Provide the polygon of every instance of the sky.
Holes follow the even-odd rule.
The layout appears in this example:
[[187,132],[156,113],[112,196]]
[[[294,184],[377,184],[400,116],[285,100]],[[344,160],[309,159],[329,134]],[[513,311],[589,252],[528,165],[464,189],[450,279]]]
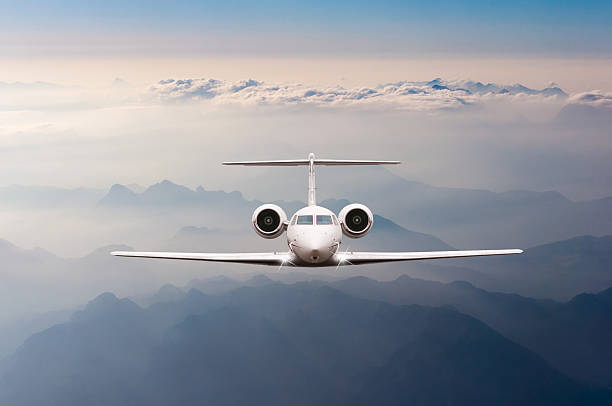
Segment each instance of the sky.
[[432,79],[438,77],[511,83],[520,82],[530,86],[543,86],[553,81],[572,91],[584,91],[596,88],[612,90],[612,23],[612,3],[605,1],[386,1],[372,2],[360,1],[308,2],[267,0],[256,2],[237,0],[220,2],[183,0],[175,1],[2,1],[0,5],[0,81],[32,81],[39,80],[86,85],[107,83],[116,77],[143,84],[169,77],[216,77],[228,80],[255,78],[261,80],[292,80],[331,84],[341,81],[353,85],[373,85],[387,81]]
[[3,1],[0,7],[0,22],[3,28],[3,54],[8,56],[105,55],[125,56],[214,54],[219,55],[336,55],[441,56],[453,55],[589,57],[610,57],[612,52],[610,41],[612,6],[608,1],[494,1],[480,0],[460,2],[454,1],[312,1],[308,2],[267,0],[256,2],[237,0],[220,2],[212,1],[70,1],[53,0],[49,1]]
[[[609,124],[612,70],[612,3],[600,1],[364,1],[308,2],[286,1],[172,1],[0,1],[0,186],[14,184],[107,188],[114,183],[151,184],[166,178],[191,186],[244,190],[251,198],[282,198],[274,188],[254,188],[249,176],[221,170],[217,162],[223,159],[301,157],[312,150],[322,156],[403,159],[409,163],[396,171],[404,177],[442,186],[482,188],[500,191],[513,189],[556,190],[580,201],[612,195]],[[491,84],[493,91],[475,89],[476,84]]]

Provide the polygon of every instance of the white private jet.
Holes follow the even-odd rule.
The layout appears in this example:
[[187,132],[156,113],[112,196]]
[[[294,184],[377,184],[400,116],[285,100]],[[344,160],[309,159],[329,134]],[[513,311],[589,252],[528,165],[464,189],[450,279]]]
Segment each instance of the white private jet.
[[297,211],[289,221],[282,208],[273,204],[265,204],[257,208],[252,217],[252,223],[256,233],[263,238],[273,239],[287,232],[288,252],[254,253],[194,253],[117,251],[110,253],[115,256],[221,262],[283,266],[313,267],[355,265],[386,262],[465,257],[517,254],[524,252],[519,249],[456,251],[408,252],[343,252],[339,250],[343,234],[350,238],[360,238],[368,234],[373,225],[373,215],[369,208],[361,204],[350,204],[343,208],[337,216],[331,211],[316,204],[315,187],[315,165],[372,165],[399,164],[399,161],[345,160],[317,159],[311,152],[307,159],[289,160],[225,162],[224,165],[265,166],[309,166],[308,206]]

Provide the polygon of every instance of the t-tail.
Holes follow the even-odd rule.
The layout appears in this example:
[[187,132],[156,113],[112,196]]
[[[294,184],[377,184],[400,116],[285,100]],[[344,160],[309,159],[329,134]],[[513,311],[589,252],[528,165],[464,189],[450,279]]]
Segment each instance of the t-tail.
[[400,164],[400,161],[387,161],[365,160],[348,160],[322,159],[316,158],[314,153],[310,153],[307,159],[289,160],[246,161],[223,162],[223,165],[259,166],[309,166],[309,180],[308,201],[308,205],[312,206],[316,205],[316,197],[315,172],[314,168],[316,165],[335,166],[366,165],[389,165]]

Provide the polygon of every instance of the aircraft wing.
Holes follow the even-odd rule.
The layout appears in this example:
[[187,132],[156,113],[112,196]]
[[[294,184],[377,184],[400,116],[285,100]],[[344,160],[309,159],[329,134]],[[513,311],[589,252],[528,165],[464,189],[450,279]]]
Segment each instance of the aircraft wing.
[[388,262],[433,259],[468,257],[485,256],[500,255],[519,254],[523,252],[521,249],[505,249],[501,250],[482,250],[460,251],[442,251],[420,252],[349,252],[337,254],[341,265],[353,265]]
[[273,265],[279,266],[284,264],[289,261],[290,257],[288,252],[280,253],[275,252],[271,253],[189,253],[167,252],[143,252],[121,251],[110,252],[114,256],[163,259],[187,260],[198,261],[203,261],[250,264]]
[[[256,161],[245,161],[223,162],[223,165],[234,166],[240,165],[241,166],[307,166],[310,164],[310,160],[306,159],[299,159],[297,160],[278,160]],[[338,166],[371,165],[387,165],[400,164],[400,161],[387,161],[365,160],[346,160],[324,159],[313,159],[313,165]]]
[[[219,262],[279,266],[300,266],[293,263],[291,254],[287,252],[257,253],[195,253],[161,252],[114,251],[110,254],[115,256],[145,258]],[[348,252],[336,254],[336,265],[354,265],[389,262],[434,259],[468,257],[499,255],[519,254],[524,251],[518,249],[506,249],[502,250],[443,251],[419,252]]]

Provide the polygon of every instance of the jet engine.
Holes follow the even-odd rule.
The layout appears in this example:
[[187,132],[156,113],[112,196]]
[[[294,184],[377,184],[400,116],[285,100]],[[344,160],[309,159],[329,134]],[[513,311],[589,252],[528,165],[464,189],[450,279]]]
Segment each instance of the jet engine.
[[351,238],[359,238],[365,236],[371,229],[373,225],[373,215],[369,208],[361,204],[351,204],[344,207],[340,212],[338,217],[341,223],[344,235]]
[[252,217],[252,222],[255,230],[258,235],[264,238],[271,239],[279,237],[285,230],[287,218],[286,214],[282,208],[273,204],[264,204],[256,209]]

